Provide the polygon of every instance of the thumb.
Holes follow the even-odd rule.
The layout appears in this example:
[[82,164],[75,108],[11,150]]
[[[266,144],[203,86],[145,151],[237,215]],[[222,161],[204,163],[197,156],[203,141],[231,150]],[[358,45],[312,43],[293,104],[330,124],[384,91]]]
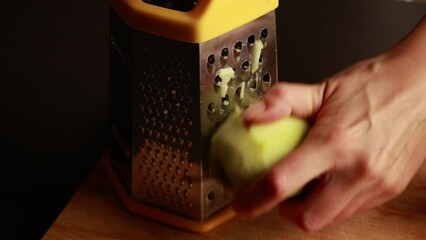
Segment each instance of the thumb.
[[248,107],[243,113],[244,122],[248,125],[259,123],[265,123],[273,121],[283,117],[291,115],[306,119],[315,117],[319,110],[322,104],[325,86],[325,83],[311,84],[289,83],[282,82],[275,85],[265,93],[262,99]]

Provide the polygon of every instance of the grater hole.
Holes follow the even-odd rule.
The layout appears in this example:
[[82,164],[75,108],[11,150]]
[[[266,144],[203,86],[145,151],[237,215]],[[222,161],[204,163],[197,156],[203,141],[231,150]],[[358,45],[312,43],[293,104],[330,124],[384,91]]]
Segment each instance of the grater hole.
[[222,80],[220,76],[216,76],[214,81],[214,85],[215,87],[219,87],[219,89],[222,85]]
[[269,33],[269,32],[267,28],[263,28],[260,33],[260,37],[263,39],[266,39],[268,37]]
[[221,57],[223,60],[227,60],[229,55],[229,49],[227,48],[223,48],[221,52]]
[[212,54],[208,56],[207,61],[207,68],[208,72],[212,73],[214,69],[214,65],[216,60],[215,61],[215,57],[214,54]]
[[241,41],[237,41],[234,46],[234,51],[237,53],[241,53],[243,46],[242,42]]
[[249,46],[253,46],[254,42],[255,44],[255,40],[256,40],[254,35],[253,34],[249,36],[247,40],[247,42]]
[[248,60],[247,60],[243,62],[241,66],[242,70],[246,72],[249,70],[250,66],[250,64]]
[[182,180],[181,178],[179,184],[182,188],[185,184],[185,181],[182,177]]
[[207,107],[207,112],[208,114],[212,114],[216,112],[216,104],[213,102],[211,102]]
[[222,104],[224,107],[228,107],[230,103],[229,95],[227,95],[223,98],[222,99]]
[[271,76],[269,73],[266,73],[263,77],[262,79],[264,83],[270,84]]
[[208,56],[207,63],[210,65],[214,65],[215,61],[215,57],[214,54],[212,54]]
[[241,99],[243,95],[242,94],[242,87],[238,87],[235,92],[235,95],[240,99]]
[[189,175],[189,171],[186,167],[183,172],[183,175],[186,177],[190,176]]
[[209,191],[207,194],[206,199],[207,205],[211,207],[214,205],[215,199],[215,192],[213,191]]
[[257,84],[255,80],[251,80],[248,84],[248,86],[251,91],[255,91],[257,87]]

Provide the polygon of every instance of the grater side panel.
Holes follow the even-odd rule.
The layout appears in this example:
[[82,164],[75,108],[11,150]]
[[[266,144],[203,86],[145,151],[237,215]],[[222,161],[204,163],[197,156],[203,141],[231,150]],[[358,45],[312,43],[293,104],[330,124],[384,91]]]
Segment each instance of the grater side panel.
[[[203,195],[207,197],[203,199],[203,214],[209,215],[229,204],[232,198],[231,192],[222,181],[220,174],[209,169],[208,158],[209,141],[214,131],[237,106],[244,108],[258,99],[274,84],[278,82],[277,65],[275,12],[273,11],[228,33],[206,42],[200,44],[200,107],[202,150],[202,158],[207,163],[203,165]],[[225,96],[222,89],[225,83],[218,79],[218,70],[231,67],[235,72],[235,77],[226,84],[227,90]],[[256,40],[261,41],[264,47],[261,51],[261,55],[259,67],[256,71],[251,71],[254,62],[253,47]]]
[[132,81],[131,54],[132,50],[131,39],[131,35],[132,29],[111,9],[109,9],[109,99],[109,115],[111,123],[111,127],[112,139],[109,145],[110,154],[114,159],[113,163],[116,171],[120,173],[120,178],[128,190],[130,188],[131,178],[131,159],[129,150],[132,140],[132,132],[131,128],[132,124]]
[[199,90],[199,72],[198,61],[199,45],[170,40],[134,30],[133,35],[133,67],[134,71],[133,90],[133,118],[132,171],[132,197],[138,200],[198,221],[202,220],[201,211],[201,180],[202,176],[200,151]]

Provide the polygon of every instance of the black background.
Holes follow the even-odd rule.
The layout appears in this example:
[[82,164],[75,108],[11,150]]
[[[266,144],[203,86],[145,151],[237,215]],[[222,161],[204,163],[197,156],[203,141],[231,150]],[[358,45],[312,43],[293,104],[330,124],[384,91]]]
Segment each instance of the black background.
[[[0,239],[40,239],[96,162],[105,148],[108,137],[108,52],[107,1],[96,0],[84,1],[35,0],[31,1],[3,1],[0,5],[0,220]],[[316,82],[356,61],[373,56],[389,48],[409,32],[426,12],[426,5],[409,4],[388,0],[328,0],[318,1],[282,0],[277,14],[278,34],[279,71],[281,81]]]

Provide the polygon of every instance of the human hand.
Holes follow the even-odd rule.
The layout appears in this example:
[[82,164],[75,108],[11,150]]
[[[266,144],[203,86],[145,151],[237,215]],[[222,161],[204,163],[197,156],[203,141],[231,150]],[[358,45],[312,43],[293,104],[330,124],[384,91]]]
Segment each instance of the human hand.
[[[236,211],[243,216],[255,217],[268,211],[278,205],[281,215],[308,231],[318,230],[328,225],[336,224],[356,214],[382,204],[399,195],[406,187],[416,173],[426,157],[426,44],[426,18],[413,33],[392,49],[377,57],[356,64],[321,83],[312,85],[289,83],[280,83],[269,90],[262,100],[248,108],[243,115],[246,124],[269,122],[289,114],[314,121],[312,129],[302,144],[278,163],[265,175],[237,194],[233,204]],[[305,198],[300,200],[286,200],[290,195],[315,179],[317,183]]]

